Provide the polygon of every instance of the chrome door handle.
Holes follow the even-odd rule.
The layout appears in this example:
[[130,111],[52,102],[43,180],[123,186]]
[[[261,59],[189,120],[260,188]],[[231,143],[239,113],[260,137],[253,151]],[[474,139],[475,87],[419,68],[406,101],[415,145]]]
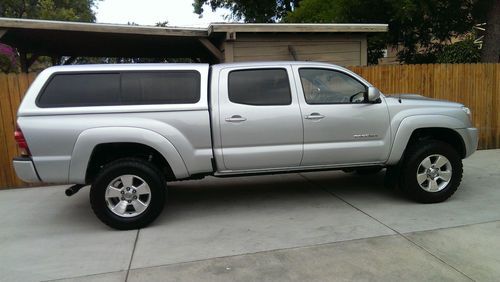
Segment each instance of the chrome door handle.
[[233,115],[232,117],[228,118],[225,119],[226,122],[242,122],[247,120],[247,119],[239,115]]
[[325,116],[318,113],[311,113],[310,115],[306,115],[305,118],[305,119],[314,120],[319,120],[325,118]]

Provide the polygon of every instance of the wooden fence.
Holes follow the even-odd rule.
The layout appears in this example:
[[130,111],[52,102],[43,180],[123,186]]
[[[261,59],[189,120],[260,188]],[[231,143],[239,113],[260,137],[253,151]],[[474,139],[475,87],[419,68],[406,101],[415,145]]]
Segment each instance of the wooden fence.
[[471,109],[474,124],[479,130],[479,148],[484,149],[500,148],[500,64],[429,64],[427,65],[390,65],[363,67],[351,67],[350,69],[363,77],[386,94],[397,93],[417,93],[428,97],[458,102],[463,104]]
[[29,86],[36,76],[34,73],[26,74],[0,74],[0,168],[0,188],[11,187],[18,187],[29,186],[20,180],[16,176],[12,166],[12,159],[19,155],[18,149],[14,139],[14,133],[16,126],[15,118],[20,102]]
[[[480,129],[480,140],[479,147],[483,149],[500,148],[500,64],[440,64],[436,65],[396,65],[361,67],[351,67],[350,69],[364,77],[386,94],[397,93],[418,93],[428,97],[454,101],[463,103],[472,109],[474,125]],[[36,74],[0,74],[0,188],[29,186],[16,178],[11,163],[12,158],[18,155],[18,151],[13,136],[15,128],[15,116],[20,102],[29,85],[35,78]]]

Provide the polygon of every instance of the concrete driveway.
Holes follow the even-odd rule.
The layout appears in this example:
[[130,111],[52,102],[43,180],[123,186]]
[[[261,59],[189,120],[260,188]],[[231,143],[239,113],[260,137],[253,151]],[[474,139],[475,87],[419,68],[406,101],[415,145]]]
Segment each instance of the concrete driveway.
[[63,186],[0,191],[0,281],[35,281],[65,279],[82,281],[276,281],[381,280],[385,281],[462,280],[494,281],[500,276],[500,150],[478,151],[465,162],[465,174],[461,187],[451,199],[441,204],[418,204],[407,200],[401,195],[383,187],[383,173],[371,176],[360,176],[336,172],[322,172],[220,179],[210,177],[205,180],[171,183],[169,201],[164,212],[152,226],[138,231],[115,231],[100,223],[92,213],[88,203],[88,188],[69,199],[65,195]]

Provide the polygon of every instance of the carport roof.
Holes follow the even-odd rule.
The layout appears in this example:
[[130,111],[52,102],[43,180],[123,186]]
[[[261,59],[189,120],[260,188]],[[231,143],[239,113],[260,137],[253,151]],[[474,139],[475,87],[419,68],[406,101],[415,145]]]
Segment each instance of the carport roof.
[[233,23],[214,23],[206,28],[135,26],[131,25],[69,22],[25,19],[0,18],[0,42],[7,44],[18,49],[25,61],[25,54],[30,53],[36,55],[86,57],[158,57],[199,58],[209,61],[222,61],[222,52],[216,47],[221,41],[233,38],[236,33],[353,33],[386,32],[388,27],[386,24],[255,24]]
[[136,25],[114,24],[91,23],[59,21],[39,20],[11,18],[0,18],[0,28],[5,29],[45,30],[69,31],[84,32],[106,33],[123,34],[159,35],[162,36],[207,36],[207,29],[203,28],[168,27],[140,26]]
[[294,24],[284,23],[211,23],[208,28],[178,27],[162,27],[115,24],[89,23],[56,21],[24,19],[12,18],[0,18],[0,29],[50,30],[63,31],[88,32],[122,34],[134,34],[158,36],[177,36],[200,37],[207,37],[214,33],[227,32],[326,32],[330,33],[347,32],[385,32],[389,29],[387,24],[368,24],[310,23],[298,23]]
[[198,39],[207,37],[207,30],[202,28],[156,27],[109,24],[82,23],[54,21],[19,19],[0,18],[0,42],[4,43],[16,48],[23,53],[31,53],[39,55],[61,56],[120,57],[163,57],[167,55],[173,57],[205,57],[210,54]]
[[209,35],[214,33],[227,32],[256,32],[260,33],[264,32],[285,33],[298,33],[302,32],[309,33],[358,33],[381,32],[388,32],[388,24],[358,24],[320,23],[322,24],[314,23],[299,23],[295,24],[283,23],[213,23],[208,28]]

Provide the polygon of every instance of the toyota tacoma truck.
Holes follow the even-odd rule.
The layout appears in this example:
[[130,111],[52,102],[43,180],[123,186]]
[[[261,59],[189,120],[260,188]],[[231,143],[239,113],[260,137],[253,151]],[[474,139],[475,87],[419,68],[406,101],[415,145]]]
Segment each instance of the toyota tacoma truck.
[[337,65],[309,62],[254,62],[212,65],[204,64],[153,64],[61,66],[49,68],[40,73],[27,92],[18,111],[15,138],[22,154],[12,161],[18,177],[27,182],[73,184],[65,192],[70,195],[90,184],[90,204],[97,217],[106,224],[117,229],[133,229],[145,227],[157,217],[164,207],[168,182],[189,179],[200,179],[209,175],[219,177],[335,169],[365,171],[387,168],[387,177],[411,198],[419,202],[432,203],[444,201],[456,191],[462,179],[462,160],[476,151],[479,134],[471,122],[471,111],[462,104],[431,99],[416,95],[386,96],[359,75]]

